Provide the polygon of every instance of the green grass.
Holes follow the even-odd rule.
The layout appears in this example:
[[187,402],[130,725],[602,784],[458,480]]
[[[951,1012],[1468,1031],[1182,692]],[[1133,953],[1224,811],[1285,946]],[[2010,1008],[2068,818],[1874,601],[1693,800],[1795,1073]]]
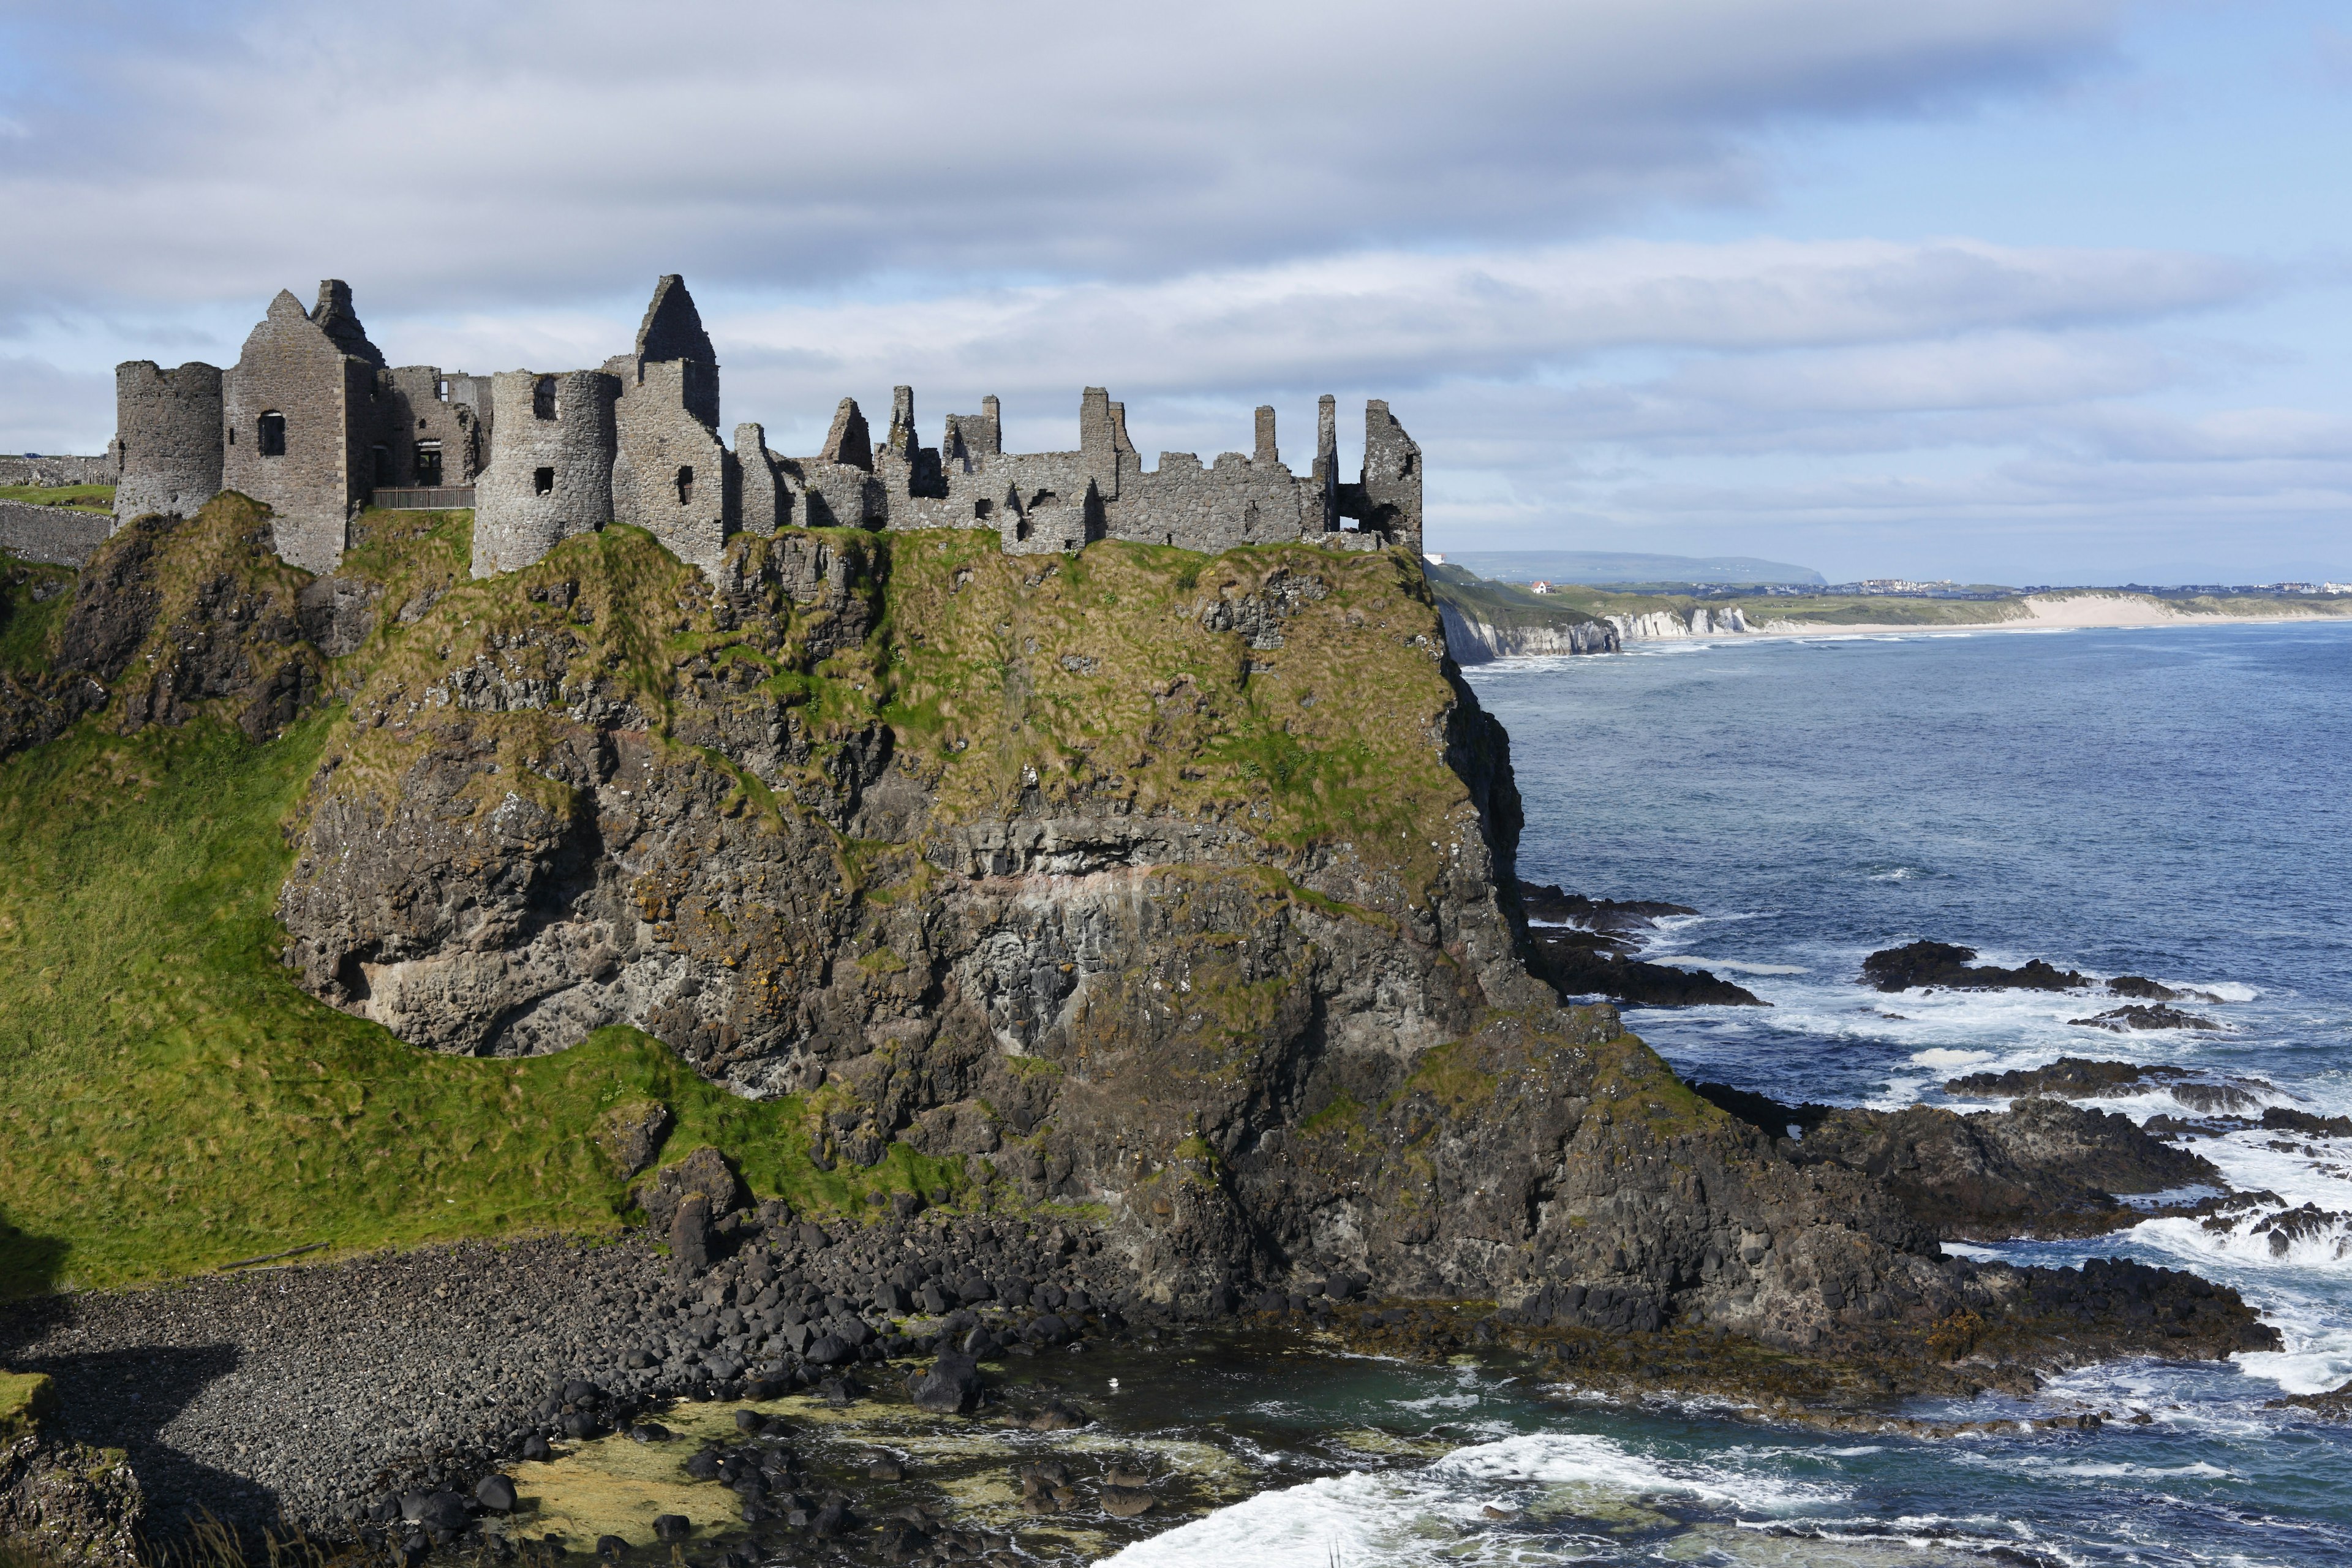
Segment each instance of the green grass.
[[111,512],[117,487],[107,485],[75,485],[62,487],[0,486],[0,499],[47,505],[79,508]]
[[0,1445],[5,1445],[33,1429],[41,1417],[55,1408],[55,1388],[47,1374],[10,1373],[0,1369]]
[[[26,676],[45,666],[49,633],[70,603],[72,571],[65,567],[21,562],[0,551],[0,672]],[[47,593],[47,598],[36,598],[37,593]]]
[[335,1253],[472,1236],[616,1229],[630,1205],[623,1180],[591,1137],[603,1110],[624,1100],[661,1100],[677,1115],[666,1158],[710,1142],[738,1159],[752,1189],[820,1213],[855,1208],[869,1190],[963,1187],[962,1169],[898,1145],[872,1170],[818,1171],[808,1158],[813,1107],[797,1099],[749,1102],[706,1083],[660,1043],[628,1028],[609,1028],[555,1056],[508,1060],[442,1057],[416,1049],[299,991],[278,963],[273,902],[290,854],[278,826],[314,767],[332,714],[258,748],[212,722],[121,738],[90,726],[0,765],[0,1295],[153,1279],[319,1242]]

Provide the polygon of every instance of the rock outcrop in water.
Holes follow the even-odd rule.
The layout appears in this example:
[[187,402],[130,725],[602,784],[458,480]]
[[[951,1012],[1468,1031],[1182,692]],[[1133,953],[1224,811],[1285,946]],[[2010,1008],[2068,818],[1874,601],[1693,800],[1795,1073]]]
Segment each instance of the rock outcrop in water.
[[[1512,872],[1521,817],[1505,735],[1460,680],[1414,558],[1265,546],[1214,557],[1111,542],[1066,556],[1005,556],[985,534],[802,531],[734,540],[709,575],[627,528],[572,540],[524,571],[474,583],[457,542],[394,516],[373,521],[333,579],[309,579],[269,556],[259,509],[229,495],[185,523],[140,523],[100,552],[76,597],[110,721],[131,726],[214,714],[261,734],[333,691],[342,703],[287,827],[297,856],[279,899],[289,966],[314,994],[430,1049],[499,1055],[556,1051],[600,1025],[634,1024],[742,1093],[801,1096],[813,1163],[874,1165],[898,1143],[961,1165],[1008,1205],[1053,1204],[1097,1226],[1143,1300],[1206,1311],[1249,1288],[1360,1271],[1378,1295],[1501,1300],[1527,1322],[1603,1330],[1707,1324],[1791,1347],[2003,1311],[2035,1289],[2028,1274],[1958,1266],[1871,1159],[1814,1159],[1689,1091],[1604,1005],[1566,1007],[1538,977]],[[2126,1321],[2080,1341],[2084,1354],[2162,1342]]]
[[1660,919],[1697,914],[1696,909],[1657,901],[1598,900],[1523,881],[1517,885],[1521,906],[1528,920],[1532,970],[1567,999],[1595,994],[1636,1006],[1769,1005],[1752,993],[1704,969],[1646,963],[1638,958],[1641,933],[1654,930]]
[[[1874,952],[1864,960],[1861,982],[1885,993],[1930,987],[1989,990],[2081,991],[2101,986],[2111,994],[2160,1004],[2181,1000],[2217,1002],[2221,998],[2210,993],[2169,987],[2142,976],[2123,975],[2102,981],[2075,971],[2063,971],[2039,958],[2015,967],[1975,964],[1976,949],[1922,939],[1903,946]],[[2128,1006],[2074,1023],[2113,1028],[2221,1027],[2213,1023],[2160,1006]]]
[[1897,1200],[1910,1217],[1942,1239],[1979,1241],[2098,1235],[2138,1222],[2153,1211],[2123,1204],[2118,1198],[2220,1183],[2219,1171],[2203,1158],[2154,1137],[2122,1114],[2087,1110],[2048,1098],[2021,1098],[2008,1111],[1965,1114],[1920,1105],[1892,1111],[1815,1104],[1791,1105],[1723,1085],[1701,1083],[1696,1092],[1772,1136],[1786,1136],[1785,1156],[1801,1163],[1826,1163],[1867,1175]]

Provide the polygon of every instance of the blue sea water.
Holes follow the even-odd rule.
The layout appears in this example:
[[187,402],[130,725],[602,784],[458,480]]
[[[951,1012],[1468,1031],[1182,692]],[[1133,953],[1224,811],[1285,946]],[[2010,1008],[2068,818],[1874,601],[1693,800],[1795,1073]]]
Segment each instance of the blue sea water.
[[[1469,672],[1481,700],[1507,724],[1528,816],[1521,874],[1595,896],[1668,900],[1701,910],[1664,932],[1650,957],[1706,964],[1769,999],[1771,1009],[1636,1010],[1630,1022],[1682,1072],[1793,1099],[1869,1104],[1945,1103],[1948,1077],[2074,1056],[2196,1065],[2263,1081],[2263,1100],[2336,1115],[2352,1108],[2352,626],[2302,625],[1734,640],[1642,645],[1622,656],[1506,661]],[[2287,1348],[2212,1366],[2131,1362],[2074,1373],[2023,1404],[1992,1400],[1922,1414],[2047,1415],[2090,1408],[2150,1418],[2083,1433],[1843,1442],[1673,1406],[1630,1412],[1509,1384],[1482,1371],[1366,1373],[1326,1418],[1422,1431],[1441,1457],[1353,1467],[1342,1463],[1127,1549],[1124,1568],[1287,1563],[2145,1564],[2352,1563],[2352,1431],[2264,1402],[2352,1380],[2352,1145],[2243,1131],[2198,1142],[2231,1183],[2331,1216],[2281,1254],[2245,1220],[2219,1232],[2166,1218],[2085,1245],[2008,1245],[1981,1252],[2060,1264],[2103,1253],[2189,1269],[2236,1287],[2283,1330]],[[2037,957],[2101,975],[2134,973],[2216,994],[2226,1033],[2114,1034],[2076,1026],[2084,1000],[2021,992],[1879,994],[1856,984],[1864,953],[1919,936],[1965,943],[2004,963]],[[2182,1108],[2158,1095],[2098,1102],[2140,1119]]]

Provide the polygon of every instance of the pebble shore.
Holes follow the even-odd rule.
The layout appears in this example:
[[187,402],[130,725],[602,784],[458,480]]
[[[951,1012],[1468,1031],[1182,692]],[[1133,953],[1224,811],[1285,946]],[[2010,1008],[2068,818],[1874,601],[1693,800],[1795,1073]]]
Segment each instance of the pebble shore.
[[[863,1226],[751,1221],[727,1239],[726,1255],[696,1269],[641,1240],[475,1243],[313,1266],[254,1269],[143,1290],[67,1295],[0,1308],[0,1364],[48,1373],[58,1384],[66,1436],[126,1451],[146,1493],[150,1532],[170,1535],[200,1509],[247,1530],[292,1523],[330,1536],[396,1521],[398,1496],[438,1489],[467,1495],[498,1465],[542,1442],[611,1429],[635,1408],[670,1398],[810,1386],[883,1357],[989,1351],[994,1339],[1054,1346],[1119,1321],[1088,1238],[987,1216],[949,1218],[935,1213]],[[565,1400],[565,1386],[595,1386],[594,1401]]]

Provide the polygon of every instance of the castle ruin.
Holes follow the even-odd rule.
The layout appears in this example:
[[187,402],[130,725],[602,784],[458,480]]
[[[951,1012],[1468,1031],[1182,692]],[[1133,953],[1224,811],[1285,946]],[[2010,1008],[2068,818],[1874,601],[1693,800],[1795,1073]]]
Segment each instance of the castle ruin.
[[795,526],[993,529],[1008,553],[1066,552],[1108,538],[1215,552],[1239,545],[1302,541],[1340,548],[1423,545],[1421,450],[1381,401],[1366,404],[1364,462],[1355,481],[1338,477],[1336,400],[1320,399],[1316,458],[1304,475],[1280,460],[1272,407],[1258,408],[1254,451],[1224,453],[1206,466],[1194,454],[1167,452],[1148,470],[1127,436],[1124,405],[1097,387],[1082,394],[1076,451],[1010,454],[1002,448],[999,401],[984,397],[981,413],[947,416],[938,447],[919,444],[911,388],[896,387],[888,428],[878,443],[855,399],[843,399],[820,453],[793,458],[768,449],[762,425],[743,422],[721,441],[718,358],[682,278],[660,279],[631,350],[593,369],[472,375],[429,366],[389,367],[360,323],[347,283],[325,280],[310,310],[281,290],[230,368],[132,362],[118,366],[117,524],[147,513],[187,514],[226,488],[270,506],[278,555],[313,573],[333,571],[365,506],[473,508],[475,576],[528,566],[565,539],[616,522],[643,527],[682,560],[714,569],[730,535]]

